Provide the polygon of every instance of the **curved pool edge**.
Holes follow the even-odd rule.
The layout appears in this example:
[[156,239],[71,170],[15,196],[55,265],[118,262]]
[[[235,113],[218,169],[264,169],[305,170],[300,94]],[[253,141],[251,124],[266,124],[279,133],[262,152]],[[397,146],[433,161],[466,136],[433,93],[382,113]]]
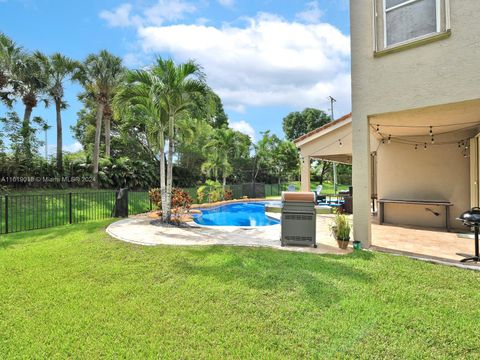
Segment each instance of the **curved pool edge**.
[[[195,226],[207,228],[219,229],[223,228],[228,229],[236,228],[243,229],[247,229],[267,228],[280,225],[280,217],[273,213],[266,211],[266,206],[270,204],[277,201],[267,200],[263,200],[249,201],[245,199],[247,201],[236,201],[223,203],[215,206],[205,207],[197,207],[191,210],[200,211],[201,214],[196,214],[196,216],[192,216],[192,220],[187,223],[191,226]],[[203,211],[209,212],[210,211],[214,211],[222,208],[226,208],[233,205],[246,204],[254,204],[257,203],[261,203],[263,206],[263,215],[269,220],[275,222],[272,224],[267,224],[254,226],[250,225],[221,224],[217,225],[213,224],[202,224],[195,221],[195,218],[201,217],[203,215]]]
[[[269,225],[257,226],[249,226],[227,225],[204,225],[196,223],[194,220],[186,222],[187,226],[194,227],[205,228],[221,230],[230,230],[238,229],[247,230],[252,229],[252,230],[256,229],[258,230],[263,229],[267,230],[268,229],[273,229],[273,227],[280,227],[281,223]],[[272,219],[280,221],[280,214],[274,213],[269,212],[269,213],[265,212],[266,216]]]

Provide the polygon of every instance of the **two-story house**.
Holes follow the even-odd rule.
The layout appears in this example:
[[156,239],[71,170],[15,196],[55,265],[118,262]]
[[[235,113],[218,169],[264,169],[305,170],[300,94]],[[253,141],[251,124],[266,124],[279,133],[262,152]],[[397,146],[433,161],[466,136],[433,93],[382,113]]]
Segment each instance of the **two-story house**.
[[366,247],[371,246],[372,197],[384,206],[376,220],[382,219],[387,223],[426,227],[445,228],[447,220],[451,227],[463,227],[456,219],[462,212],[479,205],[479,152],[478,137],[480,127],[480,0],[351,0],[352,113],[295,140],[302,157],[302,190],[310,190],[310,160],[319,159],[353,164],[353,215],[354,238],[363,242]]
[[[480,0],[351,0],[352,106],[352,146],[354,201],[354,237],[369,247],[371,240],[371,198],[374,188],[378,199],[390,199],[444,201],[451,202],[449,219],[453,226],[461,226],[456,219],[462,211],[479,204],[479,178],[478,134],[480,127],[480,24],[478,16],[480,12]],[[386,203],[384,217],[387,222],[413,225],[442,227],[444,207],[424,206]],[[372,148],[372,137],[377,139],[378,147]]]

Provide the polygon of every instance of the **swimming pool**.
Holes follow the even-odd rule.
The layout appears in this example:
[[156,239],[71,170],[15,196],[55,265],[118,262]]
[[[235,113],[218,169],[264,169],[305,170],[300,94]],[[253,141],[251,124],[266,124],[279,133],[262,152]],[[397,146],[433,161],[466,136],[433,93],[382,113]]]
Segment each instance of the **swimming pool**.
[[193,219],[197,224],[207,226],[267,226],[279,224],[279,220],[270,217],[265,214],[265,206],[266,202],[252,202],[248,203],[232,203],[209,209],[200,209],[202,214],[195,215]]

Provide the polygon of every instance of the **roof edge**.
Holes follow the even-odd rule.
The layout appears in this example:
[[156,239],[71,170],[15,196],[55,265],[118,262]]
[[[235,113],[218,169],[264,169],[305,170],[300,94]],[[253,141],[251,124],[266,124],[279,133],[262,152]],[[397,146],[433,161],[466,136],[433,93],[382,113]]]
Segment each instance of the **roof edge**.
[[295,144],[306,139],[311,136],[316,134],[326,129],[350,118],[351,118],[352,114],[351,112],[337,119],[326,124],[307,133],[301,136],[294,140],[293,141]]

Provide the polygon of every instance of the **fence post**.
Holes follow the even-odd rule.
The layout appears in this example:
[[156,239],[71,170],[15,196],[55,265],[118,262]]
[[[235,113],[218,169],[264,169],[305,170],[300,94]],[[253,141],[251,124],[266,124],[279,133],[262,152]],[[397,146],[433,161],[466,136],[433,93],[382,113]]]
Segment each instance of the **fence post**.
[[73,216],[72,205],[72,194],[70,191],[69,196],[69,223],[72,224],[73,222],[73,218],[72,214]]
[[9,215],[8,200],[8,195],[5,195],[5,233],[7,234],[9,233],[8,222]]
[[126,206],[126,216],[128,219],[129,215],[129,194],[128,187],[125,192],[126,192],[125,196],[126,198],[125,202]]

